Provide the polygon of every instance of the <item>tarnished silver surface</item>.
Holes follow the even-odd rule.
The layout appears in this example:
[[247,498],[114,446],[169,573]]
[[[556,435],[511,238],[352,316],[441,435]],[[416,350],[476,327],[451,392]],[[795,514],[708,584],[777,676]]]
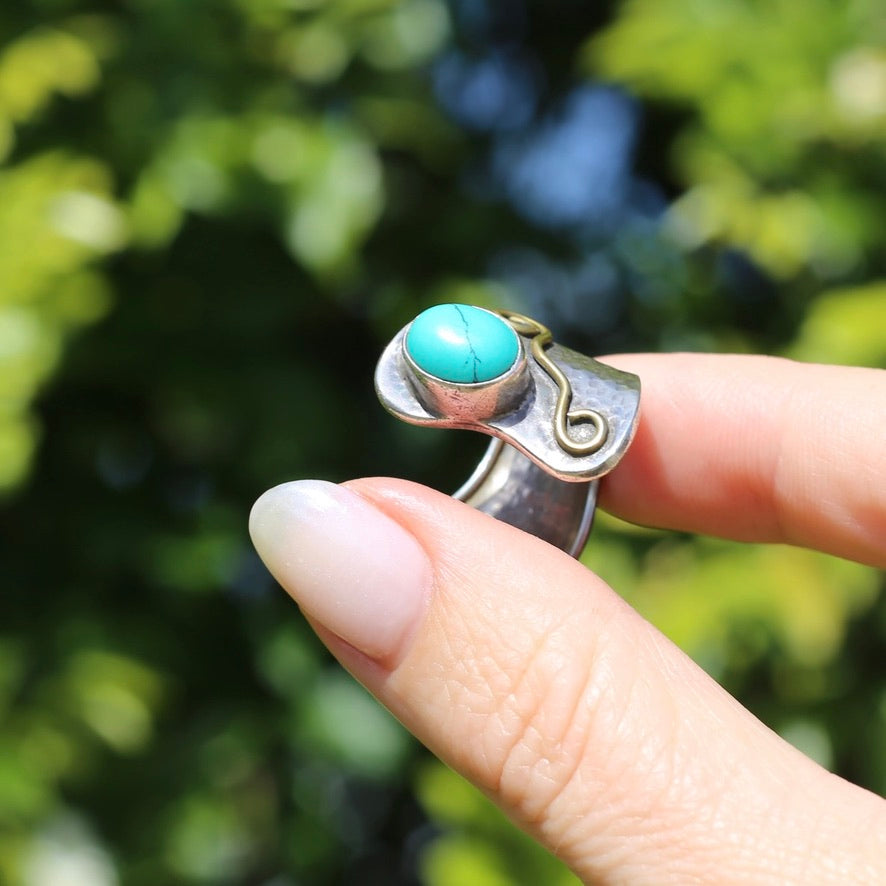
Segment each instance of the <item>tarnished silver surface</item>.
[[477,422],[513,411],[522,403],[532,382],[527,369],[527,359],[525,348],[521,341],[519,356],[505,376],[481,383],[459,384],[436,378],[425,373],[412,361],[405,346],[407,327],[399,337],[401,351],[400,358],[401,364],[397,368],[410,382],[409,390],[429,415],[446,416],[452,423],[465,422],[473,428]]
[[583,549],[592,526],[599,481],[583,483],[566,483],[543,470],[515,449],[493,437],[483,458],[470,478],[453,496],[500,520],[530,533],[577,557]]
[[[632,440],[638,420],[640,379],[554,343],[543,352],[565,374],[572,389],[572,409],[596,411],[606,424],[606,439],[598,450],[578,456],[564,450],[555,437],[553,420],[559,389],[553,378],[528,354],[528,336],[520,335],[526,359],[520,361],[519,371],[487,384],[481,397],[473,385],[454,386],[446,382],[446,396],[428,396],[427,379],[419,379],[403,347],[408,325],[388,344],[377,366],[375,381],[380,402],[397,417],[413,424],[480,431],[495,438],[474,474],[454,496],[483,511],[546,540],[577,557],[590,530],[596,500],[598,480],[617,464]],[[570,424],[570,437],[578,442],[591,436],[595,429],[591,423]],[[495,385],[502,386],[502,395],[491,415],[489,404],[495,402]],[[522,396],[512,396],[518,385]]]
[[[402,353],[402,340],[406,333],[405,328],[392,340],[381,357],[376,373],[376,389],[382,404],[397,417],[413,424],[480,431],[500,438],[521,451],[546,471],[568,482],[581,482],[599,478],[613,468],[629,445],[635,431],[638,414],[640,382],[637,376],[620,371],[554,343],[548,350],[550,357],[558,363],[572,385],[574,406],[599,412],[608,424],[609,432],[605,444],[594,453],[579,457],[571,455],[559,446],[554,436],[552,419],[558,392],[556,383],[531,359],[526,366],[531,382],[516,408],[509,412],[487,418],[472,417],[464,412],[440,414],[432,413],[417,396],[411,371]],[[578,439],[586,427],[578,425],[572,429]]]

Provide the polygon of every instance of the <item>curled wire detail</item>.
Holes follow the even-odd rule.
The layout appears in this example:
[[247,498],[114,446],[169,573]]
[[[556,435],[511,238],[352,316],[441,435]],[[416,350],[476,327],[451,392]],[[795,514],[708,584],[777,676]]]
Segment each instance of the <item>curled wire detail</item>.
[[[559,388],[553,423],[554,436],[559,446],[565,451],[576,456],[588,455],[600,449],[606,441],[608,434],[608,426],[602,415],[592,409],[570,409],[573,394],[570,382],[558,365],[549,357],[545,350],[553,341],[553,336],[548,328],[532,319],[511,311],[500,311],[501,315],[518,333],[531,341],[530,349],[533,358]],[[594,432],[588,440],[576,441],[570,434],[570,429],[579,423],[588,423],[594,426]]]

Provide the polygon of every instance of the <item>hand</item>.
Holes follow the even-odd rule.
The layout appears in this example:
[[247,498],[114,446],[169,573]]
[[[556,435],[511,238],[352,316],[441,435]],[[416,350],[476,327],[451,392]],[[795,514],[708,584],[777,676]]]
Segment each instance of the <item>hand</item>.
[[[886,883],[886,802],[828,773],[771,732],[588,570],[554,548],[428,488],[397,480],[370,479],[338,486],[313,480],[286,484],[264,494],[254,507],[249,524],[255,545],[276,579],[294,596],[331,652],[437,755],[471,780],[587,882],[612,884]],[[886,566],[886,372],[805,365],[770,358],[636,355],[607,360],[642,377],[643,396],[638,436],[621,465],[603,482],[602,506],[630,521],[746,540],[800,544],[873,565]]]

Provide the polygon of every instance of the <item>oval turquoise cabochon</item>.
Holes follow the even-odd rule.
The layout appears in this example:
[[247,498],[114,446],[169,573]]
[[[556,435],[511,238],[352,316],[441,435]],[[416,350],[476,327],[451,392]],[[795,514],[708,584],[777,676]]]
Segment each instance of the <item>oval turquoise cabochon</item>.
[[441,304],[428,309],[414,318],[406,337],[406,350],[416,365],[427,374],[448,382],[461,384],[487,382],[504,374],[513,366],[520,353],[519,339],[516,332],[503,318],[477,307],[459,304]]

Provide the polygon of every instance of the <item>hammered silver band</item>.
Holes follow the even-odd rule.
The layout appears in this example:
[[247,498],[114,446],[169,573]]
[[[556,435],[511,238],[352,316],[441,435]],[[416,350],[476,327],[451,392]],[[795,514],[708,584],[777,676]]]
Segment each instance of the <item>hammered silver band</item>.
[[577,557],[584,547],[592,526],[599,482],[595,480],[582,483],[567,483],[546,472],[514,448],[494,438],[470,478],[454,493],[454,497],[502,521],[532,534]]
[[386,409],[400,419],[418,425],[475,430],[494,437],[472,476],[453,496],[502,521],[526,531],[577,557],[585,545],[593,521],[599,479],[616,465],[631,443],[638,421],[640,379],[554,343],[548,330],[541,323],[512,312],[489,312],[507,322],[519,337],[520,351],[511,368],[497,377],[483,382],[451,382],[428,373],[411,357],[405,342],[411,323],[398,333],[383,352],[375,376],[377,395]]

